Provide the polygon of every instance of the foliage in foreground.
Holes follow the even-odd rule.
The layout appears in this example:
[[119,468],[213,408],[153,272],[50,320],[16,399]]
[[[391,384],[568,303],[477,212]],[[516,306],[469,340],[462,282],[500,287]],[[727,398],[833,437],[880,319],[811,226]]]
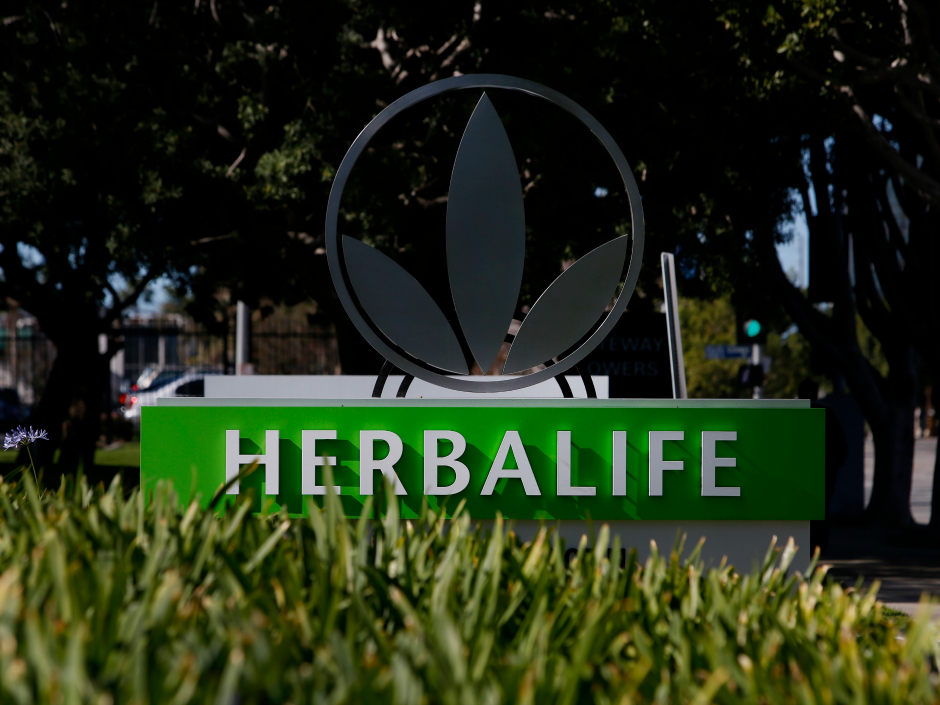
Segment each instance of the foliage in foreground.
[[870,591],[863,593],[824,582],[825,569],[811,565],[805,576],[789,570],[796,550],[791,541],[782,551],[773,547],[759,572],[743,577],[726,565],[703,572],[695,552],[683,563],[675,550],[667,559],[654,548],[643,566],[631,551],[624,567],[607,559],[608,530],[602,527],[590,552],[583,538],[576,558],[566,569],[563,544],[547,530],[522,545],[499,519],[486,534],[462,514],[450,521],[427,509],[417,521],[402,521],[393,503],[382,521],[345,521],[337,497],[328,495],[324,511],[311,506],[305,519],[251,515],[248,497],[219,517],[193,501],[183,507],[171,487],[158,483],[148,503],[138,491],[125,498],[117,481],[109,490],[88,488],[84,480],[40,497],[28,476],[20,484],[0,483],[0,703],[259,703],[348,702],[447,703],[812,702],[925,703],[939,700],[930,664],[936,657],[937,634],[926,613],[901,631]]

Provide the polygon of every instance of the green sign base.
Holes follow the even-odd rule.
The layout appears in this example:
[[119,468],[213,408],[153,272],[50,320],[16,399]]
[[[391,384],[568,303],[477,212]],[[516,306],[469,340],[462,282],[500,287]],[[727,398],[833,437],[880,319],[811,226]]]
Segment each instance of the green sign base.
[[418,516],[424,495],[432,508],[452,511],[463,499],[473,519],[492,519],[499,513],[511,520],[577,519],[650,521],[755,520],[805,521],[824,518],[824,413],[804,401],[602,400],[493,399],[420,400],[166,399],[159,406],[142,408],[141,475],[145,486],[160,478],[171,479],[183,498],[197,492],[206,503],[217,488],[247,465],[258,461],[258,470],[228,491],[234,497],[252,487],[258,505],[303,514],[306,494],[322,502],[324,491],[323,464],[331,464],[339,495],[348,516],[360,516],[366,496],[374,493],[383,476],[395,486],[404,518]]

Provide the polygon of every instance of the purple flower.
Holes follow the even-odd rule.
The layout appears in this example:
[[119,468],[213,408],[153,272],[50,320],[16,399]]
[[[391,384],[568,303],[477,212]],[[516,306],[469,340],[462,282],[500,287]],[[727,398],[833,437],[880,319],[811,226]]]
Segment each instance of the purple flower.
[[40,440],[49,440],[47,431],[30,427],[28,431],[24,426],[19,426],[6,434],[4,438],[4,450],[8,450],[13,448]]
[[31,443],[40,440],[49,440],[46,430],[36,429],[34,430],[31,426],[27,435],[27,442]]
[[5,435],[4,442],[4,449],[7,450],[18,446],[27,438],[27,432],[25,428],[20,426]]

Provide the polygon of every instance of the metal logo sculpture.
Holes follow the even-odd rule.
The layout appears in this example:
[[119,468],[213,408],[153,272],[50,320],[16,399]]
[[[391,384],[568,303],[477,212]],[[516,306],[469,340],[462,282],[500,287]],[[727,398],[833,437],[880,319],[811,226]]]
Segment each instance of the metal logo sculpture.
[[[630,167],[609,133],[583,108],[557,92],[530,81],[499,75],[467,75],[434,82],[407,94],[384,109],[356,138],[336,173],[328,204],[325,230],[328,261],[336,291],[348,315],[366,340],[393,365],[409,375],[448,389],[476,392],[510,391],[540,383],[576,366],[613,328],[635,289],[645,241],[640,195]],[[529,310],[511,344],[501,376],[469,375],[469,366],[455,330],[426,290],[403,268],[375,248],[337,231],[342,192],[355,162],[378,131],[396,115],[422,101],[446,92],[476,88],[508,89],[544,99],[574,116],[598,138],[613,160],[623,180],[631,210],[632,236],[616,237],[580,258],[556,279]],[[518,301],[525,257],[525,215],[522,189],[513,150],[499,116],[484,91],[463,133],[452,174],[447,208],[445,241],[448,276],[459,325],[470,352],[484,372],[492,366],[508,333]],[[606,311],[622,281],[624,285],[610,310]]]

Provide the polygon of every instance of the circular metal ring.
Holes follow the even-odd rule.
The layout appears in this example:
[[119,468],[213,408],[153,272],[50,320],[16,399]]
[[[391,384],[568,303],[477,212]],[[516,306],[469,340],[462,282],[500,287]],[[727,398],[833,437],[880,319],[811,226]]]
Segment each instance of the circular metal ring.
[[[338,297],[353,323],[366,340],[381,354],[402,371],[435,385],[459,391],[480,392],[497,392],[517,390],[551,379],[576,365],[601,342],[617,322],[635,290],[643,254],[645,236],[640,193],[631,169],[618,145],[604,127],[578,104],[556,91],[531,81],[497,74],[476,74],[449,78],[431,83],[409,93],[390,104],[367,125],[353,142],[338,169],[332,185],[326,213],[325,235],[328,264]],[[625,186],[631,213],[632,231],[632,244],[629,267],[624,285],[614,306],[603,322],[580,347],[554,365],[527,375],[503,376],[497,379],[483,375],[449,376],[428,370],[405,357],[391,347],[373,330],[362,316],[344,281],[340,254],[342,246],[337,227],[342,194],[352,169],[369,142],[386,123],[403,111],[425,100],[447,92],[476,88],[496,88],[520,92],[543,99],[567,112],[587,127],[603,145],[613,160]]]

